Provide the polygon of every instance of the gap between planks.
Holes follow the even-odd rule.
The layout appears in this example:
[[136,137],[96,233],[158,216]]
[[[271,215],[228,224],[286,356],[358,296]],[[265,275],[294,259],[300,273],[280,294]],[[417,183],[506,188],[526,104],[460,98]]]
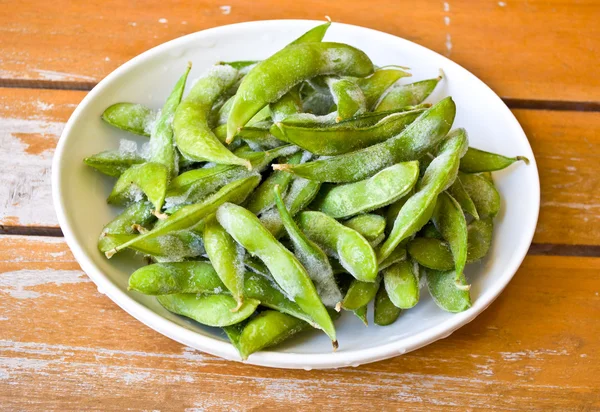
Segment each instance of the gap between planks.
[[[578,245],[560,244],[532,243],[528,251],[527,255],[562,256],[593,257],[600,257],[600,245]],[[0,225],[0,235],[13,235],[47,237],[63,237],[62,230],[58,227],[39,227],[17,226],[6,226]]]
[[[501,98],[510,109],[523,109],[542,110],[565,111],[592,112],[596,112],[600,111],[600,102],[586,101],[569,101],[547,100],[517,99],[513,98]],[[98,84],[94,82],[64,81],[40,80],[22,79],[4,79],[0,78],[0,87],[9,88],[41,89],[56,90],[90,91]]]

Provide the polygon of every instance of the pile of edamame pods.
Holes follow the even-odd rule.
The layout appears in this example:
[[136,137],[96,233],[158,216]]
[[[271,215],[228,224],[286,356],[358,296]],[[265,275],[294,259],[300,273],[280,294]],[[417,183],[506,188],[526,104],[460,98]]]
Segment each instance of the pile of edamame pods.
[[404,67],[376,67],[365,53],[347,44],[322,41],[330,23],[317,26],[265,60],[218,63],[196,81],[184,98],[189,65],[159,112],[135,103],[118,103],[108,107],[101,117],[111,126],[150,138],[146,151],[106,151],[84,159],[86,164],[117,180],[107,203],[127,207],[103,228],[98,247],[108,258],[125,249],[135,250],[155,262],[137,270],[129,278],[129,289],[156,297],[167,310],[209,326],[222,328],[244,359],[258,350],[277,344],[302,331],[317,328],[326,333],[337,349],[334,321],[342,310],[351,311],[366,324],[368,304],[374,300],[374,323],[387,326],[419,302],[421,278],[439,307],[457,313],[471,307],[469,286],[463,272],[466,264],[482,259],[491,247],[493,220],[500,208],[500,197],[490,174],[526,158],[502,156],[469,147],[465,129],[452,129],[456,108],[451,96],[432,105],[423,103],[442,79],[438,78],[411,83],[398,80],[409,75]]

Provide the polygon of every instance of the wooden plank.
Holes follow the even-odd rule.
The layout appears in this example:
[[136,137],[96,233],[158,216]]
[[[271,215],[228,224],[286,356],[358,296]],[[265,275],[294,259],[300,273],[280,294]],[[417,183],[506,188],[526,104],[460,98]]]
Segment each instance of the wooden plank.
[[435,410],[479,408],[505,410],[592,410],[600,408],[600,381],[592,378],[600,373],[600,325],[597,321],[600,305],[600,258],[546,257],[530,256],[502,295],[478,318],[446,339],[400,357],[356,368],[324,371],[294,371],[263,368],[225,361],[182,346],[158,334],[130,317],[97,290],[78,267],[62,239],[35,237],[3,236],[0,240],[0,404],[11,410],[99,409],[104,410],[182,410],[189,407],[198,410],[279,410],[284,408],[328,411],[358,408],[385,410]]
[[[542,206],[535,242],[547,243],[600,245],[600,195],[597,189],[600,185],[600,113],[527,110],[514,110],[529,137],[538,161],[542,185]],[[51,206],[50,169],[53,150],[59,135],[69,115],[86,93],[71,91],[21,89],[0,88],[0,143],[5,150],[0,153],[0,170],[6,183],[0,186],[0,199],[5,199],[0,206],[0,225],[33,227],[37,226],[57,227],[57,221]]]
[[100,80],[115,68],[143,51],[169,40],[207,28],[251,20],[300,18],[321,19],[328,14],[335,21],[370,27],[414,41],[448,56],[480,77],[503,97],[533,100],[597,101],[600,94],[600,80],[596,74],[597,56],[600,51],[600,29],[596,19],[600,12],[600,3],[596,1],[539,0],[483,1],[462,0],[434,1],[380,1],[376,5],[358,0],[324,3],[314,0],[285,4],[271,0],[214,2],[205,0],[193,2],[173,2],[165,9],[164,3],[156,0],[130,3],[111,0],[84,5],[62,0],[49,2],[39,1],[19,3],[0,9],[0,20],[5,22],[0,29],[0,47],[3,51],[0,74],[5,83],[26,79],[42,82],[74,82],[90,85]]
[[84,92],[2,88],[0,94],[0,168],[2,175],[0,189],[0,226],[58,226],[52,205],[51,184],[51,166],[52,156],[59,137],[69,116],[86,93]]

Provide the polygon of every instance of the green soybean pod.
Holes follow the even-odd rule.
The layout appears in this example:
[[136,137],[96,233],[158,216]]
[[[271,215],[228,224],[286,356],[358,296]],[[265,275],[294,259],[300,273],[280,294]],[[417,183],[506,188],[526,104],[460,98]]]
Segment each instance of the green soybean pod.
[[254,313],[260,302],[254,299],[246,299],[239,308],[235,299],[228,295],[219,294],[213,295],[179,294],[157,296],[157,300],[164,308],[173,313],[187,317],[207,326],[220,327],[224,327],[238,323],[248,318]]
[[189,72],[191,68],[191,63],[189,63],[184,73],[178,81],[163,107],[157,120],[152,129],[150,139],[150,161],[162,164],[167,168],[169,181],[177,176],[178,172],[178,165],[176,148],[174,147],[172,122],[176,110],[180,103],[185,87]]
[[518,161],[524,161],[527,165],[529,161],[525,156],[508,157],[470,147],[461,160],[460,167],[460,171],[467,173],[491,172],[503,169]]
[[395,306],[401,309],[408,309],[413,307],[418,303],[420,295],[418,275],[415,272],[414,264],[408,260],[403,260],[389,267],[383,271],[383,281],[388,297]]
[[365,282],[354,279],[351,284],[342,302],[342,308],[349,310],[356,310],[368,304],[372,300],[374,299],[380,284],[381,278],[378,276],[374,282]]
[[431,269],[441,271],[447,271],[451,270],[455,267],[453,255],[447,243],[441,240],[434,238],[417,237],[408,243],[407,250],[411,257],[422,266]]
[[197,225],[204,218],[215,212],[224,202],[233,202],[242,203],[258,184],[260,180],[260,176],[250,176],[250,177],[229,183],[214,194],[208,197],[204,202],[185,206],[178,210],[167,218],[161,221],[151,230],[105,253],[106,257],[109,258],[122,249],[132,246],[136,242],[149,239],[167,234],[173,232],[192,228]]
[[491,217],[495,217],[499,212],[501,205],[501,201],[500,196],[493,183],[481,175],[473,174],[468,174],[459,172],[459,178],[463,186],[475,205],[477,211],[480,218]]
[[241,307],[243,301],[244,275],[245,271],[244,260],[244,251],[213,217],[205,223],[203,235],[204,245],[208,256],[219,277],[236,300]]
[[325,81],[329,88],[334,101],[337,107],[336,109],[337,115],[335,120],[338,122],[366,112],[366,99],[360,87],[352,80],[345,78],[326,77]]
[[[468,233],[466,220],[462,209],[456,200],[448,194],[444,192],[438,196],[432,219],[436,227],[446,241],[449,245],[455,262],[455,271],[457,278],[457,282],[459,281],[466,265],[467,255]],[[463,286],[457,284],[459,287]]]
[[440,233],[435,226],[432,221],[429,221],[419,232],[417,236],[418,237],[430,238],[439,239],[443,239],[442,235]]
[[239,71],[243,71],[244,70],[252,67],[258,63],[259,63],[259,61],[251,60],[247,60],[243,61],[221,62],[217,63],[220,65],[226,65],[231,67]]
[[358,182],[341,185],[329,185],[322,188],[316,200],[312,205],[316,209],[321,211],[335,218],[349,217],[381,208],[397,201],[406,195],[416,184],[419,174],[418,161],[411,161],[397,164],[382,170],[370,178]]
[[[417,237],[408,243],[408,251],[412,258],[422,266],[431,269],[442,271],[447,271],[454,268],[454,259],[447,243],[437,238],[421,238]],[[493,234],[493,222],[492,218],[485,218],[469,223],[468,228],[467,263],[471,263],[477,261],[486,256],[490,248]]]
[[279,243],[268,230],[264,227],[253,213],[242,207],[229,203],[224,203],[217,211],[217,219],[229,234],[251,254],[256,256],[264,262],[280,287],[296,302],[331,339],[335,348],[337,345],[333,323],[318,294],[306,270],[293,254]]
[[370,76],[356,79],[356,82],[362,90],[366,100],[367,109],[372,111],[384,93],[388,89],[401,78],[411,76],[411,74],[399,69],[381,68],[383,69],[378,69]]
[[288,45],[295,45],[305,43],[321,42],[331,24],[331,20],[326,22],[311,29],[303,34],[295,40]]
[[291,45],[286,47],[265,60],[259,63],[244,77],[237,92],[228,122],[227,142],[231,142],[238,130],[242,127],[261,109],[268,104],[276,101],[293,87],[302,81],[324,74],[347,75],[358,77],[363,77],[373,72],[373,64],[364,52],[350,46],[338,43],[316,42]]
[[408,200],[414,193],[414,187],[413,189],[406,194],[406,195],[395,202],[389,205],[385,211],[386,227],[386,233],[389,234],[392,229],[397,216],[400,211],[404,205]]
[[[134,243],[127,247],[146,256],[150,256],[154,261],[163,262],[179,262],[189,258],[195,258],[203,255],[205,251],[201,236],[192,231],[181,231],[149,239],[133,242]],[[120,245],[135,239],[138,235],[115,234],[106,236],[116,245]]]
[[390,234],[379,250],[378,257],[379,261],[384,260],[400,242],[417,232],[429,221],[438,195],[449,187],[456,178],[460,159],[468,146],[468,139],[464,129],[457,129],[449,135],[439,148],[437,157],[432,161],[423,177],[415,194],[409,198],[400,210]]
[[128,290],[134,290],[149,295],[163,295],[185,293],[198,293],[202,294],[219,293],[226,289],[224,283],[218,276],[211,263],[204,261],[186,261],[188,262],[168,263],[158,263],[142,267],[130,275],[128,285]]
[[264,170],[275,157],[283,156],[293,153],[299,149],[288,145],[264,152],[259,152],[241,153],[236,151],[240,157],[250,160],[252,167],[252,171],[248,171],[245,167],[234,165],[215,165],[215,167],[194,169],[181,174],[171,182],[170,186],[166,194],[166,200],[171,205],[176,205],[194,203],[202,200],[207,196],[213,193],[224,186],[236,180],[242,179],[253,175]]
[[423,102],[433,91],[442,78],[441,76],[437,78],[425,80],[405,85],[399,85],[395,86],[384,95],[376,106],[375,111],[384,111],[419,104]]
[[406,249],[401,245],[395,249],[384,261],[379,264],[379,269],[382,271],[387,268],[398,262],[405,260],[407,257]]
[[155,221],[156,217],[152,213],[153,209],[151,203],[147,201],[141,201],[132,204],[128,207],[120,214],[110,222],[104,226],[98,240],[98,249],[103,253],[113,249],[119,245],[119,241],[114,239],[110,235],[135,235],[136,231],[133,225],[145,226]]
[[108,107],[103,113],[101,117],[108,124],[115,127],[135,134],[149,137],[151,129],[155,119],[156,113],[144,105],[132,103],[117,103]]
[[365,326],[368,326],[368,320],[367,316],[368,310],[368,305],[364,305],[364,306],[352,311],[356,317],[362,321]]
[[290,337],[302,331],[310,328],[309,324],[295,317],[279,312],[271,310],[267,310],[262,312],[247,322],[239,335],[236,346],[243,360],[247,359],[249,355],[268,347],[274,346],[286,340]]
[[493,218],[488,218],[490,217],[471,222],[468,226],[468,240],[467,259],[467,263],[473,262],[481,259],[487,255],[491,245],[493,232]]
[[457,178],[452,185],[448,188],[448,192],[460,205],[464,212],[469,214],[477,220],[480,218],[475,205],[471,198],[464,188],[464,187],[459,178]]
[[374,247],[380,243],[385,238],[385,228],[386,222],[384,217],[376,214],[362,214],[354,217],[348,220],[343,222],[344,225],[355,230],[359,233]]
[[374,324],[381,326],[386,326],[391,324],[395,322],[399,316],[402,310],[394,305],[390,299],[387,293],[384,285],[382,284],[379,288],[375,297],[374,306]]
[[[293,176],[287,173],[279,171],[275,171],[262,182],[250,196],[245,206],[249,210],[254,213],[258,214],[275,205],[275,196],[273,191],[274,187],[278,185],[283,193],[285,192],[293,180]],[[294,164],[300,162],[303,154],[299,152],[287,158],[287,162]]]
[[180,104],[176,111],[173,121],[173,127],[175,134],[175,140],[178,148],[185,157],[198,161],[209,161],[222,164],[234,164],[251,168],[249,160],[238,158],[222,145],[211,130],[208,123],[209,114],[214,103],[228,89],[233,85],[238,76],[238,71],[228,66],[216,66],[196,82],[186,97]]
[[351,120],[330,125],[328,124],[322,125],[317,123],[300,125],[288,125],[285,121],[277,123],[270,127],[270,132],[278,139],[295,144],[316,155],[339,155],[361,149],[384,141],[397,135],[409,125],[423,113],[423,109],[406,111],[390,114],[373,125],[365,127],[356,127],[356,120]]
[[273,122],[279,122],[292,115],[302,112],[302,100],[300,95],[299,86],[295,86],[288,92],[275,102],[269,105]]
[[419,159],[426,153],[435,148],[448,132],[454,119],[456,108],[453,100],[449,97],[444,99],[423,113],[399,134],[381,143],[353,152],[296,165],[278,164],[273,165],[273,169],[286,171],[302,177],[321,182],[352,182],[364,179],[383,169],[396,163]]
[[284,227],[293,245],[295,254],[299,261],[302,263],[314,284],[321,299],[324,305],[330,307],[335,307],[342,299],[342,295],[336,283],[330,263],[325,253],[301,231],[286,208],[281,196],[281,192],[279,186],[275,186],[274,190],[276,207],[280,215]]
[[[317,195],[322,183],[300,178],[294,178],[284,198],[285,205],[291,215],[294,216],[300,211],[304,209]],[[283,224],[276,208],[271,208],[262,213],[259,218],[262,224],[277,238],[283,234]]]
[[455,313],[465,311],[472,306],[469,290],[465,288],[467,284],[463,274],[460,279],[462,287],[458,286],[455,280],[456,276],[453,270],[447,271],[425,270],[426,281],[430,294],[437,305],[444,310]]
[[124,205],[141,200],[140,191],[147,196],[148,200],[154,205],[156,213],[159,213],[164,203],[166,194],[168,175],[168,170],[163,164],[157,163],[142,163],[144,164],[135,165],[126,170],[120,177],[115,184],[112,191],[107,200],[108,204]]
[[325,214],[320,212],[308,211],[304,211],[299,214],[298,219],[298,224],[301,230],[327,253],[331,256],[336,257],[344,268],[357,279],[367,282],[373,282],[376,280],[378,269],[377,261],[375,253],[367,240],[356,231],[343,225]]
[[84,163],[89,166],[106,175],[113,177],[118,177],[133,165],[140,164],[146,162],[143,158],[134,153],[123,153],[119,151],[106,151],[84,158]]
[[[218,276],[210,262],[200,261],[187,261],[172,263],[157,263],[140,268],[131,275],[129,281],[129,289],[150,295],[166,295],[182,293],[207,294],[217,294],[228,293],[227,288]],[[262,275],[246,271],[244,278],[244,297],[260,301],[262,306],[283,312],[313,324],[314,322],[297,304],[289,300],[279,289],[269,275]]]

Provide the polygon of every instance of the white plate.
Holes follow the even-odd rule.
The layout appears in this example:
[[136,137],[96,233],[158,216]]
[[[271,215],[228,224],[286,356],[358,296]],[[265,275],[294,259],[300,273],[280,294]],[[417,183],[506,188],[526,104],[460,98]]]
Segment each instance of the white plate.
[[[507,155],[526,155],[532,162],[527,166],[521,162],[493,175],[502,197],[502,210],[496,219],[492,248],[485,262],[469,266],[467,274],[472,284],[473,307],[459,314],[449,314],[436,307],[424,287],[421,300],[416,307],[403,313],[392,326],[380,327],[372,324],[367,328],[347,312],[337,323],[340,348],[333,354],[327,336],[317,332],[305,334],[275,349],[252,354],[247,363],[282,368],[332,368],[378,361],[414,350],[447,336],[476,317],[502,292],[522,262],[534,234],[539,210],[539,179],[535,160],[526,136],[515,118],[499,97],[474,75],[441,55],[406,40],[367,28],[335,23],[327,33],[325,40],[344,42],[363,49],[378,66],[398,64],[412,67],[413,78],[402,80],[410,82],[437,76],[441,68],[446,77],[429,100],[434,101],[451,94],[458,106],[454,127],[466,127],[472,146]],[[105,203],[114,180],[101,175],[81,163],[84,157],[105,150],[118,148],[120,138],[137,139],[102,123],[100,115],[107,106],[120,101],[138,102],[159,109],[189,60],[193,63],[190,79],[194,79],[215,62],[264,59],[310,28],[322,22],[297,20],[276,20],[243,23],[214,28],[180,38],[151,49],[121,66],[102,81],[88,94],[70,118],[61,137],[54,157],[52,183],[55,209],[66,240],[80,265],[102,292],[135,318],[164,335],[191,347],[231,360],[241,359],[219,330],[203,327],[167,312],[154,299],[126,289],[128,276],[140,263],[126,256],[117,256],[109,261],[96,249],[97,237],[103,227],[118,211]]]

